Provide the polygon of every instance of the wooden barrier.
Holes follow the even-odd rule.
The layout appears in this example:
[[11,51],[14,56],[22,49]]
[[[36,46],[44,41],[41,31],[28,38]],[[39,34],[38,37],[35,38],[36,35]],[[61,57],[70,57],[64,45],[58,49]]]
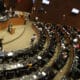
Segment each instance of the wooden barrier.
[[8,27],[11,22],[13,25],[22,25],[26,22],[25,21],[24,17],[14,17],[16,18],[11,18],[7,21],[3,22],[0,22],[0,30],[2,30]]

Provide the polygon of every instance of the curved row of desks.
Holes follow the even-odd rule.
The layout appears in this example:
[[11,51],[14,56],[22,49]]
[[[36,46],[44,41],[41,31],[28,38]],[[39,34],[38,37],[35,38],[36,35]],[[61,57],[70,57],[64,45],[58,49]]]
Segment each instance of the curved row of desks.
[[[73,64],[74,56],[75,58],[75,53],[74,49],[75,49],[73,46],[73,42],[72,42],[74,38],[73,36],[77,37],[77,32],[72,30],[71,29],[73,28],[69,28],[69,30],[67,29],[63,29],[66,28],[61,25],[54,25],[52,24],[46,25],[40,22],[35,22],[37,23],[32,23],[34,24],[32,28],[36,31],[39,37],[39,39],[37,43],[33,46],[30,48],[25,49],[23,50],[15,51],[16,55],[12,56],[8,56],[2,57],[2,63],[0,64],[6,64],[10,66],[10,63],[14,65],[14,68],[9,69],[5,69],[5,68],[2,70],[0,72],[1,75],[0,76],[1,80],[3,80],[3,78],[8,79],[19,77],[19,78],[25,75],[30,76],[31,79],[34,80],[60,80],[65,76],[69,75],[70,72]],[[44,49],[44,46],[46,42],[48,43],[46,47]],[[72,33],[68,32],[71,31],[70,30],[74,32]],[[15,62],[17,65],[17,67],[15,67]]]

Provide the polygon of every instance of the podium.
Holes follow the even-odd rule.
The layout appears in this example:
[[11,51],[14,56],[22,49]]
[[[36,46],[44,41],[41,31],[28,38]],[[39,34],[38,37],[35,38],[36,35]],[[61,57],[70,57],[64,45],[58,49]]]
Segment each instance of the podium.
[[13,34],[15,33],[15,28],[11,28],[10,32],[8,33]]

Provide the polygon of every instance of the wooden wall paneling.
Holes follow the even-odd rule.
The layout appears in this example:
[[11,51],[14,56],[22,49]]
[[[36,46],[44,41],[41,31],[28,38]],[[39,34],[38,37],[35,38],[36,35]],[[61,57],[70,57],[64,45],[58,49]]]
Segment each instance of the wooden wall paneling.
[[[32,12],[31,17],[33,19],[37,16],[38,16],[40,21],[47,22],[49,22],[59,24],[65,24],[69,25],[76,26],[79,28],[80,28],[80,13],[77,15],[75,15],[71,14],[71,12],[72,8],[76,8],[80,10],[80,0],[65,0],[67,1],[63,0],[50,0],[50,4],[48,5],[44,5],[40,2],[42,2],[42,0],[37,0],[34,6],[36,9],[36,10]],[[42,13],[37,10],[39,7],[43,7],[44,8],[44,12]],[[45,12],[46,10],[46,14]]]
[[12,7],[14,8],[14,10],[25,11],[31,12],[32,8],[33,5],[32,0],[4,0],[4,2],[7,6],[8,10],[11,6]]
[[15,8],[16,6],[16,10],[27,11],[31,12],[32,7],[33,5],[32,0],[21,0],[18,2],[17,0],[16,4]]

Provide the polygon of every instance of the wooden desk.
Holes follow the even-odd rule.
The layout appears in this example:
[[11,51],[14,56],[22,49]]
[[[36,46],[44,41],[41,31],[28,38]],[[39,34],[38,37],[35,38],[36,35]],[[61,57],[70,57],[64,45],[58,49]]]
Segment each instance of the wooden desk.
[[13,18],[9,19],[8,24],[11,23],[14,25],[20,25],[24,24],[25,20],[23,17],[16,17],[18,18]]
[[7,21],[3,22],[0,22],[0,30],[2,30],[8,27],[8,26],[11,22],[13,25],[23,25],[25,21],[24,17],[14,17],[16,18],[11,18]]
[[8,26],[7,21],[5,22],[0,22],[0,30],[2,30],[6,28]]

